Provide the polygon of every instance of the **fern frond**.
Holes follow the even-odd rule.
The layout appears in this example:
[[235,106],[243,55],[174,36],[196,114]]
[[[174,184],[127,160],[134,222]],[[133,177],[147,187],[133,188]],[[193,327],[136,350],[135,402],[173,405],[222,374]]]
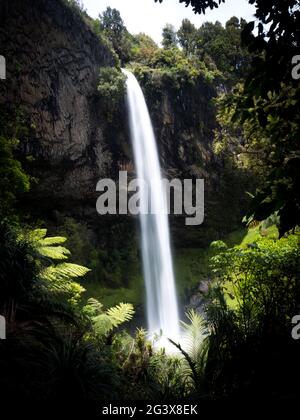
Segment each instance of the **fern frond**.
[[111,317],[105,313],[103,313],[93,318],[94,327],[96,334],[100,336],[104,336],[108,334],[114,327]]
[[113,324],[115,327],[127,321],[131,320],[135,312],[132,304],[125,303],[120,303],[120,304],[114,307],[110,308],[107,312],[107,313],[110,317],[112,320]]
[[44,284],[44,290],[45,296],[48,296],[48,299],[56,299],[61,300],[65,302],[67,301],[72,304],[76,304],[81,297],[82,293],[86,291],[85,287],[74,281],[71,280],[62,282],[55,281],[51,281]]
[[36,250],[41,256],[49,258],[56,260],[62,260],[67,259],[71,252],[66,248],[62,246],[56,246],[65,242],[66,242],[67,238],[58,236],[56,237],[46,237],[47,229],[36,229],[30,232],[29,232],[27,236],[29,240],[32,244]]
[[62,263],[55,266],[50,266],[46,268],[42,271],[40,275],[42,279],[52,281],[66,280],[68,279],[81,277],[87,274],[91,270],[86,267],[80,265],[69,263]]
[[198,355],[201,348],[202,343],[205,336],[206,330],[203,318],[196,311],[192,310],[186,314],[188,319],[189,319],[190,323],[181,322],[185,332],[184,336],[185,338],[185,348],[193,360],[197,360]]
[[70,252],[67,248],[60,246],[39,246],[38,244],[37,248],[36,248],[40,255],[56,260],[59,260],[68,259]]
[[134,309],[132,304],[128,304],[120,303],[120,304],[107,310],[106,313],[102,313],[99,315],[93,318],[94,328],[97,335],[103,336],[107,334],[120,325],[125,322],[131,320],[134,313]]
[[183,328],[182,341],[182,345],[169,339],[169,340],[182,354],[186,363],[182,365],[182,373],[187,377],[191,378],[196,388],[201,387],[201,380],[207,357],[207,331],[204,319],[202,318],[200,314],[193,310],[191,310],[186,315],[190,322],[191,323],[181,322]]
[[190,310],[186,315],[190,322],[190,323],[181,322],[184,329],[184,347],[192,359],[193,361],[197,362],[202,354],[202,345],[204,340],[206,336],[206,328],[204,319],[202,318],[200,314],[193,310]]
[[46,238],[45,237],[47,233],[47,229],[34,229],[34,230],[29,232],[28,234],[28,238],[32,241],[35,242],[40,240],[44,238]]
[[57,245],[58,244],[65,243],[67,239],[66,237],[62,237],[58,236],[56,237],[46,237],[38,240],[38,244],[41,246]]
[[87,302],[87,305],[90,306],[97,315],[101,314],[103,308],[103,304],[96,299],[94,298],[89,298]]

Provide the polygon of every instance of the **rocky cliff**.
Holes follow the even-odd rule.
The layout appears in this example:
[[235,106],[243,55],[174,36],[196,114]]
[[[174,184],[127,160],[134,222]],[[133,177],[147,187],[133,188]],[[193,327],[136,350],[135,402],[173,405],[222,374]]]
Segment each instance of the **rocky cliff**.
[[[6,109],[12,109],[22,114],[30,127],[30,134],[21,138],[20,149],[22,155],[32,156],[34,161],[30,168],[31,174],[38,178],[38,184],[33,187],[29,200],[35,200],[38,205],[54,209],[58,207],[70,208],[77,202],[88,203],[95,190],[97,180],[110,174],[114,164],[113,145],[111,139],[118,138],[120,117],[117,124],[105,121],[101,114],[101,99],[97,95],[97,85],[99,73],[102,67],[116,65],[114,57],[108,47],[103,45],[79,15],[61,0],[0,0],[1,25],[0,30],[0,54],[5,56],[7,65],[7,79],[0,84],[0,103]],[[89,204],[94,207],[95,201]]]
[[212,100],[216,94],[216,92],[212,84],[207,82],[203,79],[199,78],[196,84],[183,83],[175,88],[162,80],[160,90],[155,85],[152,89],[150,82],[145,89],[148,104],[153,122],[161,158],[161,163],[165,170],[171,174],[176,174],[181,178],[194,176],[199,178],[204,177],[213,176],[213,173],[208,174],[207,170],[210,169],[214,158],[211,148],[213,137],[213,131],[216,127],[215,110]]
[[212,240],[223,237],[229,231],[239,227],[245,202],[243,180],[239,178],[239,174],[214,154],[212,146],[214,136],[214,132],[217,128],[216,111],[213,100],[217,95],[217,82],[200,76],[194,84],[184,79],[178,84],[168,78],[150,73],[150,76],[140,77],[140,81],[143,86],[153,123],[161,158],[161,162],[164,174],[169,178],[203,178],[205,183],[205,216],[203,225],[190,227],[185,225],[185,217],[171,215],[170,219],[175,245],[179,247],[192,246],[207,246]]
[[[7,65],[7,79],[0,81],[0,107],[23,115],[30,130],[20,140],[20,155],[23,160],[26,155],[33,158],[28,170],[38,181],[24,199],[24,204],[36,218],[58,223],[56,215],[69,216],[89,224],[93,236],[112,239],[111,226],[124,225],[124,220],[104,218],[97,215],[95,207],[97,196],[95,189],[97,181],[101,178],[116,176],[119,168],[118,163],[132,159],[131,155],[125,101],[108,117],[103,101],[97,90],[98,78],[102,68],[117,65],[111,50],[96,36],[80,14],[73,10],[62,0],[0,0],[0,54],[5,56]],[[179,245],[204,244],[222,234],[224,225],[223,216],[227,208],[234,224],[238,215],[232,211],[234,206],[229,193],[226,197],[220,195],[222,171],[211,150],[213,130],[216,126],[214,109],[211,101],[215,93],[214,86],[201,79],[191,87],[184,83],[175,90],[167,84],[161,83],[159,89],[143,86],[153,122],[160,151],[163,170],[169,177],[198,177],[205,179],[206,191],[206,217],[204,225],[199,228],[186,228],[182,219],[176,219],[174,226],[174,235]],[[132,238],[130,223],[126,229]]]

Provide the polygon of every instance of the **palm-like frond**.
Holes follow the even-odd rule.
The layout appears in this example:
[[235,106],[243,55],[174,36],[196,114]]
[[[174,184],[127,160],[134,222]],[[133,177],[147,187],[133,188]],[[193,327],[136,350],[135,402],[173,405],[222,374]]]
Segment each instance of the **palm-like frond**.
[[50,258],[54,260],[62,260],[66,259],[70,256],[70,252],[67,248],[60,246],[50,246],[38,245],[36,248],[40,255],[44,256],[45,257]]
[[[77,301],[85,290],[80,284],[72,280],[74,279],[82,277],[88,273],[91,270],[81,265],[64,262],[56,265],[52,264],[45,267],[45,263],[41,265],[40,271],[38,276],[41,281],[41,285],[43,292],[54,294],[59,296],[66,295],[70,301]],[[66,237],[46,237],[47,231],[46,229],[36,229],[28,233],[27,237],[34,248],[40,256],[53,260],[64,260],[68,258],[71,252],[66,248],[60,245],[66,241]]]
[[63,243],[65,243],[67,239],[66,237],[62,237],[58,236],[56,237],[46,237],[42,239],[38,240],[38,244],[41,246],[45,246],[56,245]]
[[202,318],[200,314],[193,310],[191,310],[186,315],[190,322],[191,323],[181,322],[184,331],[183,333],[182,344],[177,343],[170,339],[169,340],[181,353],[184,357],[185,363],[181,364],[182,375],[191,378],[195,389],[199,389],[201,386],[203,370],[204,371],[207,353],[207,347],[206,343],[207,331],[204,319]]
[[114,326],[116,327],[123,323],[132,319],[134,313],[134,309],[132,304],[126,303],[121,303],[116,306],[111,308],[107,311],[107,315],[111,318]]
[[190,310],[186,315],[190,322],[190,323],[181,322],[184,330],[184,337],[183,346],[191,358],[196,364],[202,360],[203,352],[203,341],[207,335],[207,331],[204,319],[202,318],[200,314],[193,310]]
[[86,267],[79,265],[71,263],[62,263],[55,266],[51,266],[47,267],[40,273],[40,277],[44,280],[55,281],[61,280],[65,280],[82,277],[87,274],[91,270]]
[[89,298],[87,302],[87,306],[91,307],[95,314],[96,315],[98,315],[102,313],[103,308],[103,304],[96,299],[94,298]]
[[70,255],[70,251],[66,248],[60,245],[66,242],[67,238],[58,236],[56,237],[46,237],[47,229],[35,229],[27,234],[27,238],[36,250],[41,256],[55,260],[63,260],[67,259]]
[[93,323],[95,332],[98,336],[102,337],[106,335],[113,330],[114,327],[111,318],[105,313],[103,313],[93,318]]
[[120,303],[120,304],[107,310],[106,312],[99,315],[93,318],[94,325],[95,331],[98,335],[103,336],[107,334],[115,328],[123,323],[128,321],[132,319],[134,313],[134,309],[132,304],[124,303]]
[[79,278],[83,276],[90,271],[88,268],[76,264],[68,263],[62,263],[55,266],[53,265],[49,266],[42,270],[39,276],[43,283],[43,287],[46,292],[50,293],[59,297],[64,296],[68,299],[70,303],[76,303],[80,299],[81,295],[85,290],[81,285],[73,280],[75,278]]
[[27,233],[27,235],[28,239],[32,242],[35,242],[40,240],[44,238],[46,238],[45,237],[47,233],[47,229],[35,229]]

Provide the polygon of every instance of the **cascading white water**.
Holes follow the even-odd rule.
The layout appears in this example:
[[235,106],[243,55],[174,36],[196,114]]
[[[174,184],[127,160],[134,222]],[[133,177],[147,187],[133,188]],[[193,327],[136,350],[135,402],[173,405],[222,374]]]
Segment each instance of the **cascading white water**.
[[[144,181],[151,193],[151,200],[149,200],[148,190],[141,185],[140,190],[140,210],[141,240],[143,267],[146,288],[147,306],[148,328],[150,335],[162,333],[164,337],[176,340],[179,336],[179,320],[174,275],[172,261],[166,198],[163,186],[156,142],[152,125],[146,102],[141,88],[135,76],[127,70],[122,70],[127,78],[127,98],[134,157],[138,179]],[[150,210],[150,202],[151,201],[151,213]]]

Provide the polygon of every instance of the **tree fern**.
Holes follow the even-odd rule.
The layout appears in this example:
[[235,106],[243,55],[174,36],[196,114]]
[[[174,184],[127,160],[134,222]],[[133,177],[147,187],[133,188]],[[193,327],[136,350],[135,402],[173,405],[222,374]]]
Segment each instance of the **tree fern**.
[[50,258],[54,260],[61,260],[68,259],[70,252],[67,248],[60,246],[37,246],[37,251],[38,251],[40,255]]
[[76,278],[82,277],[87,274],[91,270],[86,267],[79,265],[71,263],[62,263],[55,266],[53,265],[47,267],[40,273],[40,277],[45,280],[54,281],[66,280]]
[[68,249],[59,244],[66,242],[67,238],[63,237],[46,237],[47,229],[36,229],[30,232],[29,232],[27,236],[29,240],[40,255],[54,260],[63,260],[68,259],[71,253]]
[[203,341],[207,335],[207,331],[204,319],[202,318],[200,314],[193,310],[189,310],[186,315],[190,323],[181,322],[184,330],[184,348],[188,353],[193,361],[197,364],[202,361],[203,349]]
[[45,237],[47,233],[47,229],[35,229],[27,233],[27,236],[31,242],[35,242],[40,240],[44,238],[46,238]]
[[132,319],[134,313],[134,309],[132,304],[124,303],[120,303],[120,304],[114,307],[110,308],[107,312],[108,316],[110,317],[115,327],[118,326],[123,323]]
[[66,242],[67,238],[57,236],[59,237],[46,237],[42,239],[41,239],[37,242],[42,246],[48,246],[55,245],[59,244],[64,243]]
[[88,304],[87,306],[91,308],[91,310],[94,315],[95,316],[101,314],[103,310],[103,304],[96,299],[94,298],[89,298],[87,302]]
[[40,290],[47,295],[51,294],[51,295],[61,299],[66,299],[72,303],[76,303],[79,299],[81,295],[85,290],[80,284],[73,280],[82,277],[88,273],[90,269],[80,265],[66,262],[55,264],[50,260],[67,260],[71,252],[66,248],[60,245],[66,241],[66,237],[46,237],[47,231],[46,229],[35,229],[27,234],[26,237],[40,257],[40,270],[38,276],[40,280]]
[[53,265],[49,266],[43,270],[40,274],[40,278],[42,281],[45,292],[47,292],[55,295],[58,297],[65,297],[71,303],[75,304],[80,299],[81,295],[85,290],[83,286],[73,280],[74,278],[78,278],[83,276],[90,271],[88,268],[75,264],[67,263],[62,263],[55,266]]
[[97,336],[102,337],[106,335],[113,330],[114,326],[111,319],[106,313],[103,313],[93,318],[93,324],[95,332]]
[[[132,304],[127,304],[121,303],[116,306],[109,309],[105,312],[93,317],[93,322],[95,331],[97,335],[102,336],[106,335],[110,332],[115,328],[128,321],[132,319],[134,313],[134,309]],[[92,304],[95,306],[95,299]]]
[[35,242],[35,246],[40,255],[56,260],[61,260],[68,259],[71,253],[68,249],[60,245],[66,241],[66,237],[43,237],[45,238],[41,238]]
[[182,344],[176,343],[170,339],[169,340],[182,354],[186,363],[182,365],[182,374],[192,379],[195,389],[199,390],[201,386],[207,353],[207,331],[204,319],[202,318],[200,314],[193,310],[186,313],[186,315],[190,322],[188,323],[182,321],[181,323],[183,327]]

